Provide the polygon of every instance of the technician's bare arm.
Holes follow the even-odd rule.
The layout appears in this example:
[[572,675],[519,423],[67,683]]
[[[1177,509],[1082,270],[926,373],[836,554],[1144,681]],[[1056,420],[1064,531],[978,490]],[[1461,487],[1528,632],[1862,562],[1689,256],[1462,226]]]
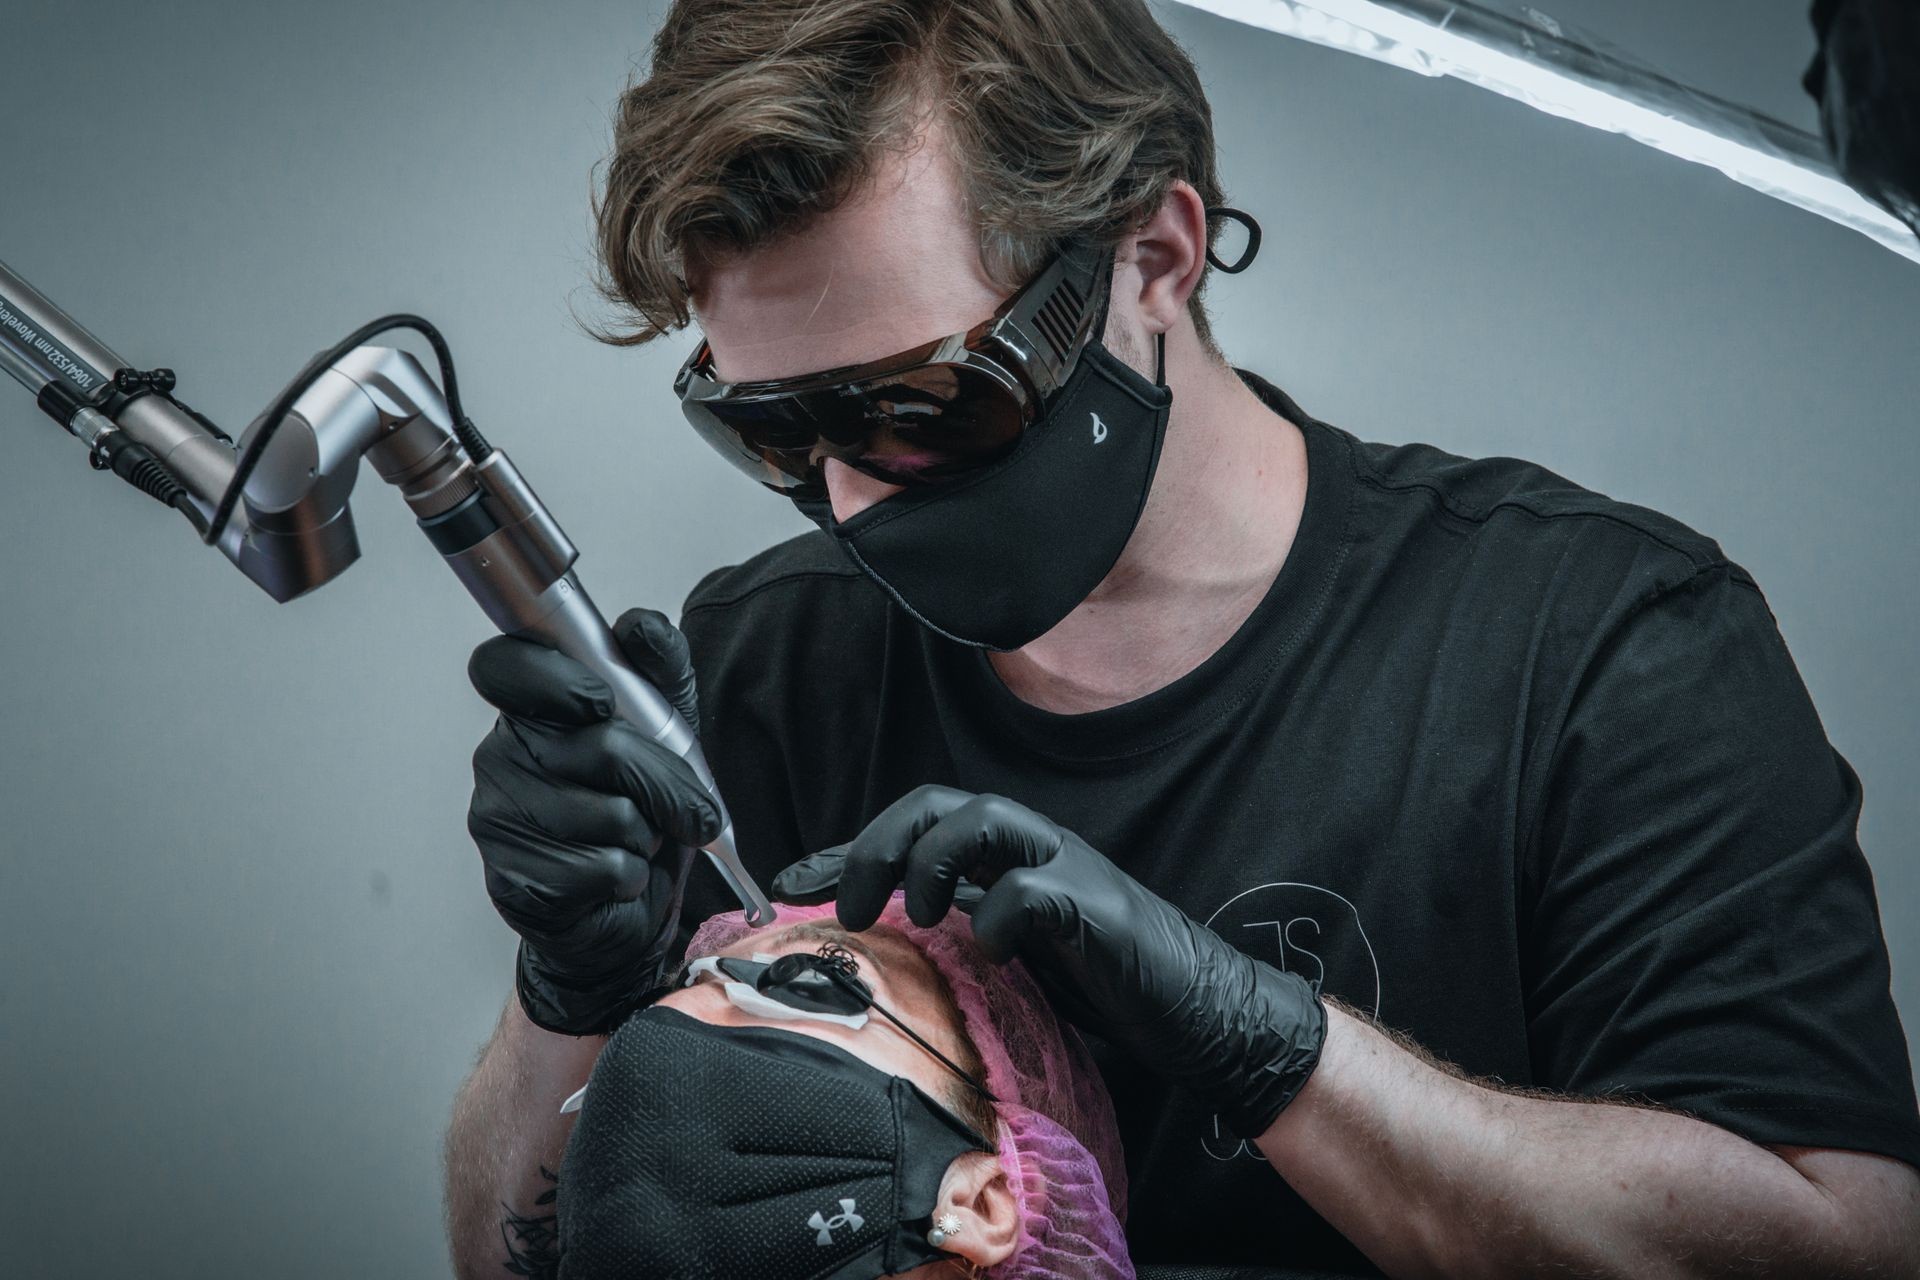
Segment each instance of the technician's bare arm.
[[454,1270],[460,1280],[516,1274],[508,1268],[517,1264],[520,1274],[538,1274],[537,1260],[550,1256],[554,1208],[549,1196],[574,1116],[560,1114],[561,1103],[585,1082],[607,1037],[567,1037],[541,1030],[529,1021],[516,1000],[510,998],[492,1037],[456,1100],[446,1142],[446,1213]]
[[1862,1276],[1920,1276],[1920,1175],[1899,1160],[1854,1151],[1759,1147],[1721,1128],[1674,1112],[1515,1094],[1450,1074],[1329,1001],[1329,1026],[1319,1065],[1297,1098],[1256,1142],[1263,1155],[1317,1211],[1393,1276]]

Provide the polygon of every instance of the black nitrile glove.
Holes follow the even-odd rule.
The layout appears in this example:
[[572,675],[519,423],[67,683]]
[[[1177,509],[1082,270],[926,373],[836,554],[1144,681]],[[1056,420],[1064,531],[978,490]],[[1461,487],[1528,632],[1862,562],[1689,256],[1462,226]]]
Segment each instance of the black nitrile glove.
[[774,896],[800,904],[836,899],[840,924],[856,931],[874,924],[895,887],[903,887],[908,918],[929,926],[947,914],[961,876],[985,890],[970,907],[974,938],[991,960],[1020,956],[1063,1016],[1201,1096],[1243,1137],[1258,1137],[1298,1092],[1317,1063],[1327,1019],[1314,989],[1304,980],[1246,955],[1148,890],[1072,833],[1010,799],[926,785],[891,805],[849,843],[823,850],[787,867],[773,882]]
[[[717,836],[721,823],[712,799],[687,762],[614,715],[612,692],[592,670],[553,649],[522,639],[498,635],[475,648],[468,670],[474,687],[502,713],[473,756],[475,784],[467,825],[481,853],[489,893],[498,912],[521,937],[515,987],[528,1019],[547,1030],[574,1035],[609,1033],[628,1012],[658,992],[674,945],[685,878],[696,848]],[[621,615],[611,630],[630,666],[660,689],[697,730],[694,676],[685,639],[662,613],[635,609]]]

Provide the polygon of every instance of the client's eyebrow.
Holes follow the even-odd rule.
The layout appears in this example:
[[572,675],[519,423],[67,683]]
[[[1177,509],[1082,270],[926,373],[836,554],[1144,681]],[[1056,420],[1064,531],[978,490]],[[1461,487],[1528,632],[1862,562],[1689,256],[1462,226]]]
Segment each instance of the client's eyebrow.
[[803,921],[789,928],[775,938],[769,939],[769,943],[791,940],[830,942],[842,946],[862,957],[875,969],[881,968],[877,953],[856,935],[840,926],[819,921]]

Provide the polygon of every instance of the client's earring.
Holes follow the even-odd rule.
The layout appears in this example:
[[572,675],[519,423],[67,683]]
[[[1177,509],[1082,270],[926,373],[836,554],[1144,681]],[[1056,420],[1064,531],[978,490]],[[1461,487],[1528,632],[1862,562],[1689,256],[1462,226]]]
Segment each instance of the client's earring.
[[962,1223],[959,1217],[950,1211],[939,1216],[934,1226],[927,1234],[928,1243],[935,1247],[940,1247],[949,1239],[959,1233]]

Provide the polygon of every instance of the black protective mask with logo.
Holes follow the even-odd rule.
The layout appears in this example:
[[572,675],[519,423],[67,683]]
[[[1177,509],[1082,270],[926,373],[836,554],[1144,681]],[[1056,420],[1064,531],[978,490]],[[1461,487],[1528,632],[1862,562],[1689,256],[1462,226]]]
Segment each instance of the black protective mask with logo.
[[828,532],[843,551],[917,621],[950,640],[999,652],[1020,648],[1053,628],[1090,594],[1117,562],[1143,512],[1165,436],[1173,395],[1164,382],[1164,335],[1156,335],[1156,378],[1152,383],[1111,353],[1099,339],[1107,319],[1104,307],[1070,377],[1010,453],[975,472],[943,485],[901,490],[841,522],[825,499],[795,499],[795,505]]
[[926,1240],[941,1181],[956,1156],[992,1145],[907,1079],[886,1073],[818,1037],[773,1028],[711,1025],[675,1009],[652,1005],[634,1014],[610,1037],[595,1066],[559,1172],[556,1207],[561,1280],[677,1280],[721,1276],[776,1280],[874,1280],[952,1256]]

